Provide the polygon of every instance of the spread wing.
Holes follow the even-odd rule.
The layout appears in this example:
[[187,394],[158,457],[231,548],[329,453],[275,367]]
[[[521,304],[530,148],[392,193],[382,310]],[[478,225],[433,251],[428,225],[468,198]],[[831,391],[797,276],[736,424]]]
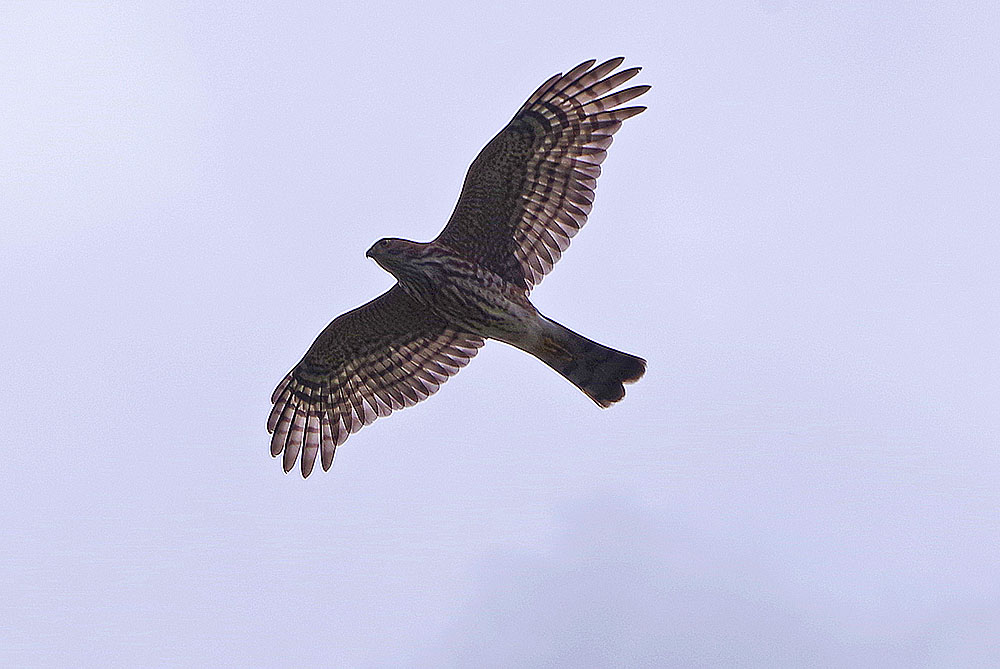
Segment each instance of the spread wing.
[[324,471],[331,466],[336,448],[351,434],[378,418],[427,398],[471,359],[483,344],[482,337],[454,330],[410,297],[397,285],[376,299],[335,319],[318,337],[303,358],[279,384],[271,398],[274,405],[266,426],[271,434],[271,452],[274,457],[283,452],[283,467],[286,472],[292,468],[301,451],[301,473],[306,478],[311,472],[319,452]]
[[642,112],[645,106],[619,106],[646,92],[650,86],[637,86],[611,92],[637,74],[640,68],[630,68],[611,74],[625,59],[618,57],[594,67],[595,60],[585,62],[563,75],[554,75],[532,94],[510,122],[479,154],[469,169],[457,206],[443,232],[435,239],[530,291],[551,269],[591,211],[598,176],[612,138],[624,120]]

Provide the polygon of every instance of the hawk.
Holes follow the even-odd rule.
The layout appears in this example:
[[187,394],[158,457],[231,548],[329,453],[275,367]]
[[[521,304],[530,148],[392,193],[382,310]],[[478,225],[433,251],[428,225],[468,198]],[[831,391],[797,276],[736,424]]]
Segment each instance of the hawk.
[[333,320],[274,391],[268,424],[273,457],[283,453],[283,468],[287,473],[299,458],[303,478],[311,474],[318,454],[324,471],[330,468],[336,450],[350,435],[374,420],[427,398],[471,360],[487,339],[497,339],[536,356],[604,408],[624,398],[624,384],[637,381],[645,372],[646,360],[591,341],[540,314],[527,298],[531,289],[550,271],[590,213],[602,161],[623,121],[644,111],[644,106],[621,106],[648,91],[648,85],[619,88],[639,72],[638,66],[614,72],[625,59],[618,57],[597,65],[592,59],[542,84],[470,165],[454,214],[436,239],[423,243],[388,237],[377,242],[365,253],[398,281],[383,295]]

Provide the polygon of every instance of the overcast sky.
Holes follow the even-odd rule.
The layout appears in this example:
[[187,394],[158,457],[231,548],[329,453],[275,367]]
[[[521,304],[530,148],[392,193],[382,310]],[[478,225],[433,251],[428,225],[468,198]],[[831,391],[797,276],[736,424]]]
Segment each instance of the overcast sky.
[[[998,272],[1000,200],[1000,19],[993,2],[684,1],[385,5],[290,3],[3,3],[0,49],[0,366],[7,452],[0,473],[0,665],[438,666],[977,666],[995,661],[1000,645],[1000,382]],[[532,297],[544,313],[591,338],[647,358],[648,372],[621,404],[604,412],[539,361],[495,341],[430,401],[364,428],[339,449],[333,469],[304,480],[270,458],[265,424],[272,389],[330,319],[386,290],[393,280],[363,254],[381,236],[432,239],[450,214],[469,162],[543,80],[586,59],[620,56],[641,67],[649,111],[625,123],[608,155],[590,222]]]

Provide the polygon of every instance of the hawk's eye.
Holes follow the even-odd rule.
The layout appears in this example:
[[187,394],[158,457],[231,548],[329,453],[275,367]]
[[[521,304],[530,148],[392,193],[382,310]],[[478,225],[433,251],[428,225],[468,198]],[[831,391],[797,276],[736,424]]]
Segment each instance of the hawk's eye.
[[386,248],[389,244],[388,240],[384,239],[382,240],[381,240],[379,244],[381,248]]

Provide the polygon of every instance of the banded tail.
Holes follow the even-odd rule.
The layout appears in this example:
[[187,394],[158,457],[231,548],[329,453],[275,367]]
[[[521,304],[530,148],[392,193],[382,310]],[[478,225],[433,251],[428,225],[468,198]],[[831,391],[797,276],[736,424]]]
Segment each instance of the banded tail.
[[646,361],[642,358],[613,349],[588,339],[540,315],[543,330],[541,336],[532,347],[524,349],[545,363],[575,385],[602,408],[606,408],[623,399],[625,392],[623,385],[638,381],[645,372]]

